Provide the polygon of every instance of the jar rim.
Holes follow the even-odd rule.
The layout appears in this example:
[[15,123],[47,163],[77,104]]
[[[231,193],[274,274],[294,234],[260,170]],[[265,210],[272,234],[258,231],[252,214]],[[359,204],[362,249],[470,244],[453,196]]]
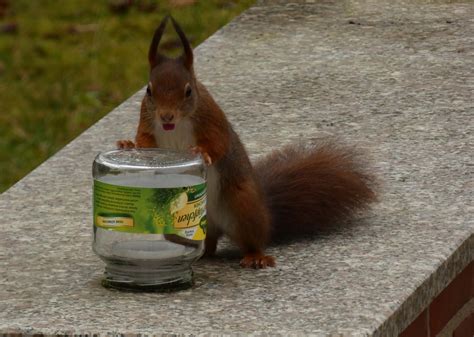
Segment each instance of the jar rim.
[[141,170],[170,170],[197,167],[203,166],[203,162],[202,157],[198,154],[194,154],[190,152],[167,149],[155,148],[145,148],[141,149],[121,149],[111,150],[99,153],[95,159],[95,163],[116,169]]

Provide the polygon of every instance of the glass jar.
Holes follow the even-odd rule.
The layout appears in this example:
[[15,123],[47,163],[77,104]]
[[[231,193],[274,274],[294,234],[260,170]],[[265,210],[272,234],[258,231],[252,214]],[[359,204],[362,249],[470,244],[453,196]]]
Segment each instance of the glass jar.
[[94,236],[93,250],[106,264],[104,286],[122,289],[156,291],[186,288],[192,285],[192,271],[191,264],[203,254],[207,226],[206,217],[206,169],[200,156],[178,151],[159,149],[134,149],[130,150],[115,150],[99,154],[95,159],[93,165],[94,190],[93,197]]

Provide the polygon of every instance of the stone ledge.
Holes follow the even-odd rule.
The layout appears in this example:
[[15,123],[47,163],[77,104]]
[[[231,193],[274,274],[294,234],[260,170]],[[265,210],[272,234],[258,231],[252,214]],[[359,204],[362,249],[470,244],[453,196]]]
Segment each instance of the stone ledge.
[[224,244],[215,260],[202,260],[196,266],[196,286],[191,290],[173,294],[129,294],[105,290],[99,284],[104,264],[91,252],[91,163],[96,153],[113,147],[116,139],[132,137],[136,126],[141,93],[136,94],[6,192],[0,196],[0,333],[10,332],[56,334],[187,334],[353,336],[395,336],[405,329],[473,258],[472,183],[472,88],[469,84],[474,66],[472,3],[429,3],[421,1],[412,2],[328,1],[301,4],[284,4],[268,1],[249,10],[197,48],[197,73],[229,116],[253,158],[285,143],[299,140],[334,136],[363,147],[371,154],[384,184],[380,203],[354,226],[321,235],[314,239],[271,248],[268,252],[277,257],[278,268],[261,271],[240,270],[234,249]]

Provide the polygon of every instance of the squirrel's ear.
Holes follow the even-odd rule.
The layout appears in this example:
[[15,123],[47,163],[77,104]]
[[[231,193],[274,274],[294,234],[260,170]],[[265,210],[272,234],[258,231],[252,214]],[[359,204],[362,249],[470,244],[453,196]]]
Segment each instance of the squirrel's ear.
[[179,25],[173,17],[170,17],[175,30],[177,33],[182,43],[184,52],[182,56],[182,59],[185,66],[188,70],[192,70],[193,60],[193,52],[190,44],[186,36]]
[[163,19],[158,27],[155,31],[152,41],[149,48],[148,57],[149,62],[150,66],[150,69],[153,69],[159,62],[160,58],[164,57],[158,53],[158,46],[159,44],[167,23],[169,16],[168,15],[163,18]]

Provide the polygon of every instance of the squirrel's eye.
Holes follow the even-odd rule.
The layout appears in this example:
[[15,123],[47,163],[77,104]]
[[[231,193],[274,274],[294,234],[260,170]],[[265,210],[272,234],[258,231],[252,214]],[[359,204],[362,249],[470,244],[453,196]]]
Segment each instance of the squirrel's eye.
[[151,96],[151,90],[149,84],[146,89],[146,92],[147,96]]
[[185,94],[186,98],[189,98],[191,96],[192,92],[192,88],[188,85],[187,85],[185,90]]

